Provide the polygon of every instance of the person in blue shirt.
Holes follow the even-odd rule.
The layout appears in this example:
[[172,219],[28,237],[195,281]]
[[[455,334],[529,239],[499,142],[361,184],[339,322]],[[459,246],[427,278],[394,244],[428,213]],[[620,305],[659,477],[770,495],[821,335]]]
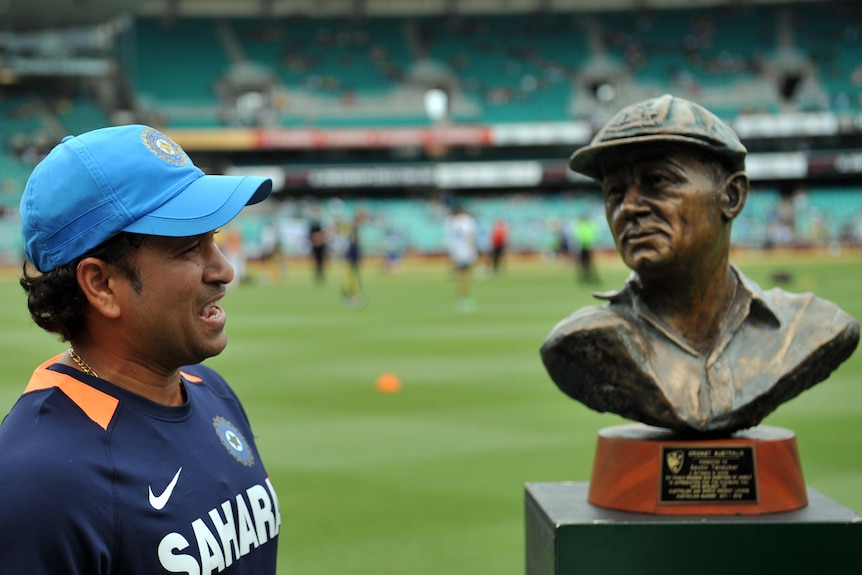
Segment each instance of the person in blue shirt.
[[0,426],[0,491],[0,564],[3,572],[36,575],[156,574],[161,573],[274,575],[281,519],[278,498],[258,452],[245,410],[225,379],[200,362],[221,352],[226,346],[224,296],[234,271],[215,243],[216,231],[235,217],[244,206],[267,199],[273,186],[267,178],[205,175],[172,139],[148,126],[130,125],[101,129],[65,139],[32,171],[19,208],[27,260],[21,281],[34,322],[69,343],[69,349],[37,367],[23,393]]

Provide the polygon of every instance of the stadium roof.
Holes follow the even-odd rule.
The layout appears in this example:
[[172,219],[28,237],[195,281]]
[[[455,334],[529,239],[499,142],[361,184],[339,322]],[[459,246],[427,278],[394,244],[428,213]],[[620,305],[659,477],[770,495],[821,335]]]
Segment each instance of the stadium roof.
[[128,13],[143,3],[142,0],[0,0],[0,31],[20,30],[46,28],[57,28],[78,25],[98,24]]
[[770,4],[796,2],[810,2],[816,0],[0,0],[0,31],[61,27],[100,23],[126,14],[223,17],[256,16],[331,16],[357,14],[376,16],[401,16],[455,13],[470,14],[516,13],[542,10],[554,12],[622,10],[677,7],[692,8],[734,4]]

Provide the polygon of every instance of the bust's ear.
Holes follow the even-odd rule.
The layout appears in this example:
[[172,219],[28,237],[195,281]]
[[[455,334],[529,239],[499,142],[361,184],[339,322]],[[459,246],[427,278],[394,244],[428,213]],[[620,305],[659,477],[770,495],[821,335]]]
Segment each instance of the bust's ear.
[[729,176],[725,182],[724,187],[722,191],[721,206],[723,216],[729,221],[737,217],[742,210],[746,201],[749,188],[749,180],[745,172],[740,171]]

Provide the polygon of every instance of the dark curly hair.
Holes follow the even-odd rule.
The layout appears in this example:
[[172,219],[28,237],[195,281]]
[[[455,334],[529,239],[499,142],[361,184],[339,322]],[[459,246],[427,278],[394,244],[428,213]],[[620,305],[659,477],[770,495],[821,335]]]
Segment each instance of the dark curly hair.
[[126,232],[121,232],[88,252],[64,265],[59,266],[48,272],[31,274],[27,268],[32,266],[25,262],[20,283],[28,295],[27,303],[31,316],[35,323],[45,330],[58,335],[62,341],[71,341],[86,330],[85,314],[89,304],[77,281],[77,267],[84,258],[93,257],[101,260],[118,268],[132,283],[134,289],[140,293],[141,283],[139,275],[133,264],[133,257],[143,240],[144,235]]

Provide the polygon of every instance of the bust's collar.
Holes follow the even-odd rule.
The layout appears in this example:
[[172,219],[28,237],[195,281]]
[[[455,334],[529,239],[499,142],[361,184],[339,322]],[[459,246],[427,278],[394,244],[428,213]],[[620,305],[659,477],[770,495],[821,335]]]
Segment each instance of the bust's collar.
[[[731,269],[739,281],[738,292],[734,305],[738,305],[737,302],[748,303],[749,313],[766,322],[776,326],[781,324],[778,313],[766,300],[764,292],[760,286],[745,276],[734,264],[730,264]],[[622,288],[603,292],[594,292],[593,296],[599,299],[607,301],[612,304],[632,305],[638,308],[639,296],[642,289],[642,281],[636,272],[631,272]]]

